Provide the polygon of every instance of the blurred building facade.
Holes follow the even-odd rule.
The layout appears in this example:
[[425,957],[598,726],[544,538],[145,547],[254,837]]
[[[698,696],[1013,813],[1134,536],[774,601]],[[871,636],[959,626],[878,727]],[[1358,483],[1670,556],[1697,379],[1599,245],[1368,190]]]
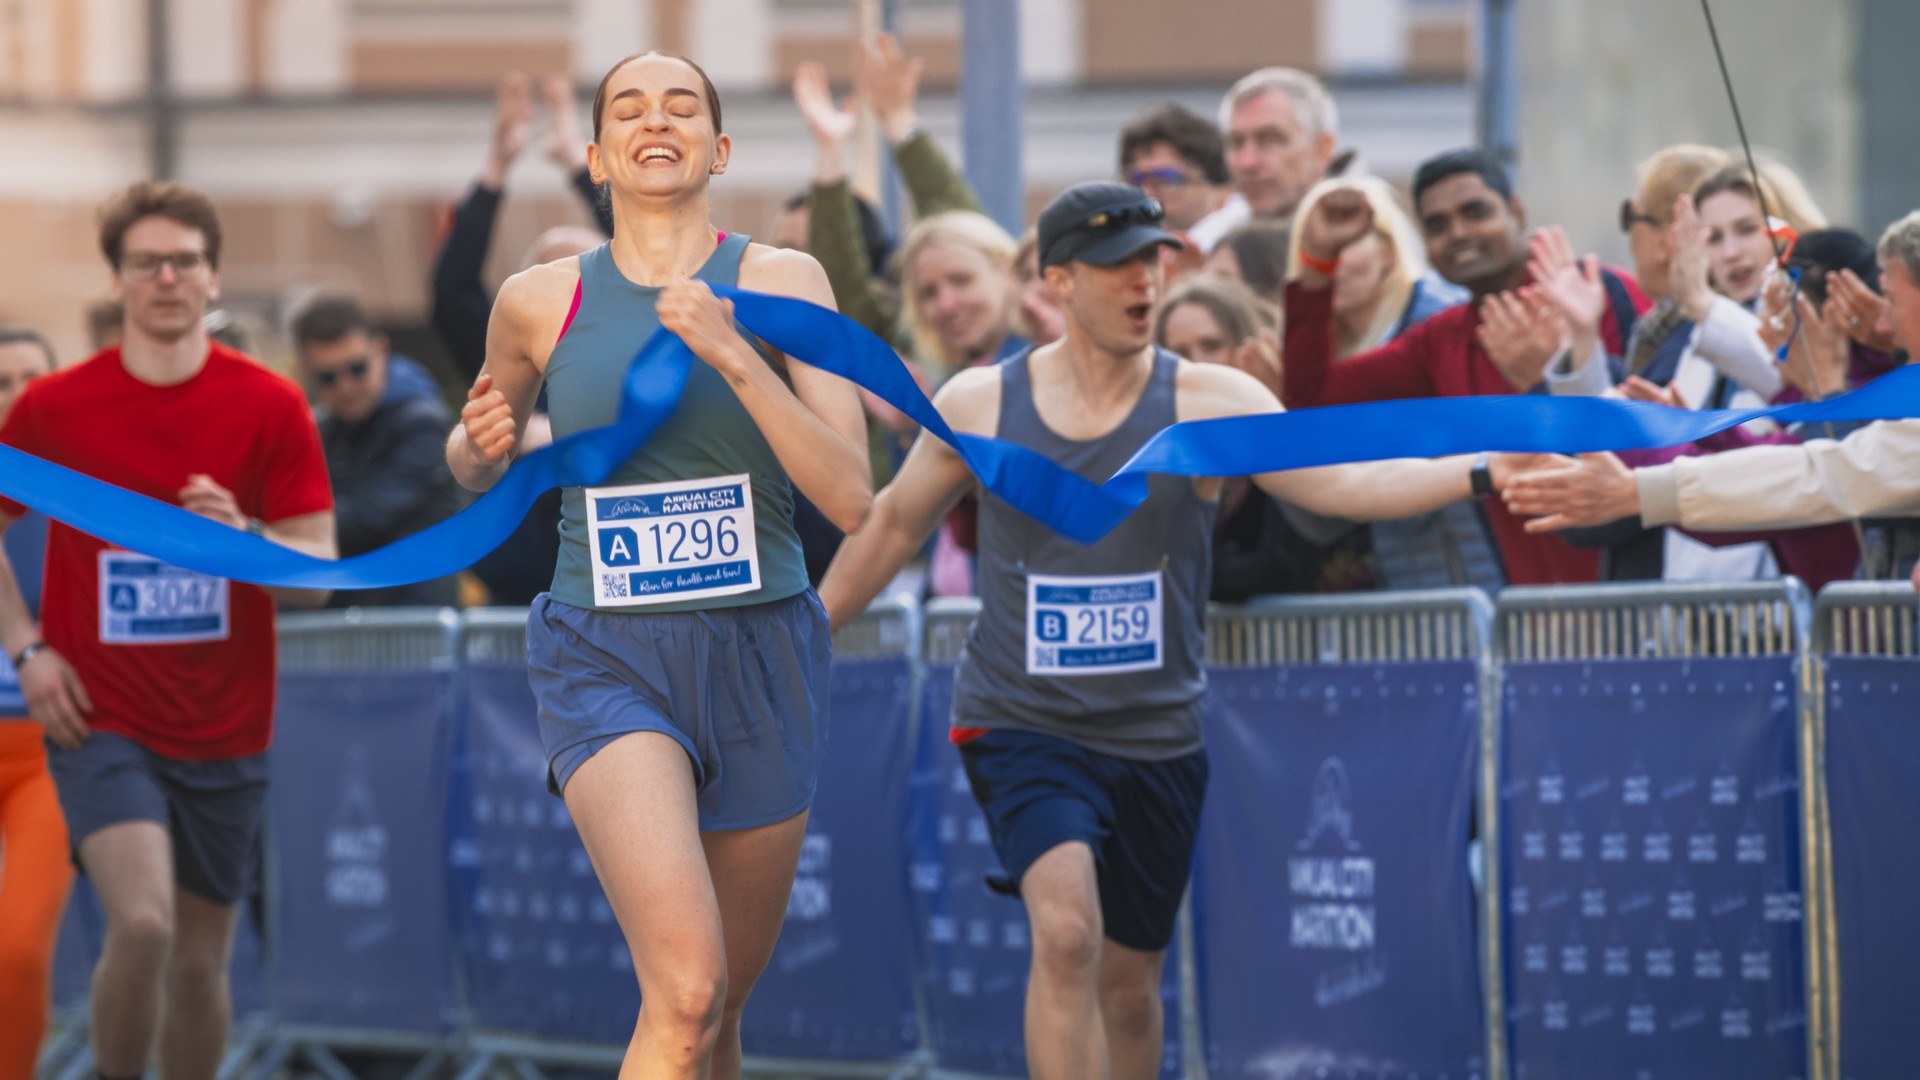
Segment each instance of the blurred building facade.
[[[176,177],[216,195],[229,236],[223,275],[226,302],[259,326],[276,324],[306,288],[348,287],[396,327],[423,323],[428,269],[450,206],[477,174],[487,150],[493,87],[504,71],[569,74],[579,89],[581,115],[596,81],[622,55],[657,46],[699,58],[725,96],[735,162],[715,194],[715,218],[730,229],[764,232],[781,200],[804,187],[813,155],[785,88],[797,63],[817,59],[839,76],[849,68],[850,0],[165,0]],[[1260,65],[1287,62],[1355,85],[1341,97],[1350,141],[1367,148],[1375,168],[1404,177],[1421,154],[1471,138],[1472,0],[1027,0],[1021,4],[1022,67],[1028,80],[1025,180],[1036,201],[1071,182],[1113,174],[1117,131],[1136,111],[1173,98],[1210,115],[1231,80]],[[65,358],[82,353],[82,309],[107,291],[93,236],[94,208],[109,191],[151,172],[148,0],[0,0],[0,233],[16,256],[0,263],[0,321],[26,321],[51,335]],[[961,0],[897,0],[897,26],[908,48],[928,59],[925,123],[957,155]],[[536,144],[513,171],[492,261],[496,280],[515,267],[530,239],[548,225],[586,219],[558,171],[541,158]]]
[[[149,11],[165,7],[175,175],[217,196],[229,231],[225,299],[255,327],[275,328],[305,289],[350,288],[396,329],[424,325],[428,269],[451,206],[477,175],[486,152],[494,84],[506,70],[571,77],[582,117],[595,82],[620,57],[648,47],[682,51],[702,61],[725,96],[734,165],[715,191],[715,218],[731,231],[764,232],[781,200],[805,186],[813,153],[786,89],[796,64],[817,59],[841,77],[848,69],[853,0],[0,0],[0,232],[12,257],[0,261],[0,322],[25,322],[49,333],[65,358],[83,352],[82,309],[107,291],[93,236],[94,209],[108,192],[153,170]],[[1378,173],[1403,182],[1423,156],[1474,140],[1480,9],[1486,0],[1020,0],[1021,65],[1027,86],[1022,165],[1030,206],[1073,181],[1112,175],[1117,131],[1132,115],[1169,98],[1210,115],[1231,80],[1260,65],[1290,63],[1328,78],[1341,104],[1343,139]],[[1735,131],[1698,7],[1666,0],[1524,0],[1518,5],[1519,179],[1536,221],[1567,223],[1577,244],[1625,260],[1613,218],[1641,158],[1678,140],[1733,146]],[[1794,165],[1835,220],[1871,232],[1920,200],[1920,151],[1903,108],[1920,89],[1920,69],[1901,46],[1920,31],[1920,5],[1910,0],[1721,0],[1720,28],[1755,146]],[[957,157],[962,0],[891,0],[906,47],[928,60],[924,124]],[[514,268],[541,228],[586,217],[558,171],[542,158],[536,143],[512,173],[491,263],[495,281]]]

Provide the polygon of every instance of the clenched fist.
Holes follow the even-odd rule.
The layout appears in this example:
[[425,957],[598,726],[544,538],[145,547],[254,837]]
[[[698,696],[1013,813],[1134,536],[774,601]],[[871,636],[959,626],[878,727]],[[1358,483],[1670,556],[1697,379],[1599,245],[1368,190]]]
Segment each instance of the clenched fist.
[[471,462],[478,467],[493,467],[505,461],[515,442],[516,425],[513,412],[503,393],[493,388],[492,374],[482,373],[469,391],[467,403],[462,407],[461,420],[466,437],[466,448]]

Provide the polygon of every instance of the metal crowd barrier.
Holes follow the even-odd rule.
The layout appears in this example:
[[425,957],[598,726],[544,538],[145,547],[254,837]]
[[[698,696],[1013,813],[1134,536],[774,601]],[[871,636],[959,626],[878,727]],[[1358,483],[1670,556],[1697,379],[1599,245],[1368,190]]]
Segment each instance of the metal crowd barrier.
[[452,973],[454,943],[449,921],[445,823],[457,687],[454,648],[460,620],[452,610],[399,608],[289,614],[279,620],[279,703],[268,796],[266,882],[270,1041],[250,1064],[249,1078],[264,1080],[290,1067],[304,1066],[332,1080],[352,1080],[342,1053],[396,1057],[410,1062],[409,1079],[431,1077],[445,1061],[460,1019]]
[[[1506,590],[1495,611],[1477,591],[1277,599],[1210,611],[1207,657],[1219,685],[1264,693],[1275,718],[1390,715],[1378,700],[1407,695],[1406,720],[1442,707],[1475,709],[1479,829],[1488,838],[1478,940],[1486,1076],[1553,1075],[1771,1075],[1860,1080],[1905,1067],[1905,1005],[1920,988],[1920,933],[1907,942],[1911,892],[1885,876],[1912,862],[1904,822],[1920,819],[1920,727],[1906,722],[1920,674],[1920,610],[1908,585],[1836,583],[1813,605],[1791,580],[1730,586],[1607,586]],[[281,620],[282,703],[268,840],[263,1016],[240,1025],[221,1080],[305,1067],[333,1080],[350,1080],[343,1053],[406,1054],[417,1077],[458,1061],[464,1078],[620,1061],[638,994],[616,929],[561,802],[548,795],[525,675],[525,612],[425,610],[290,615]],[[977,601],[884,604],[836,636],[837,679],[868,713],[835,729],[828,755],[853,771],[822,779],[821,823],[832,843],[812,843],[805,902],[851,917],[855,898],[874,892],[860,928],[908,940],[850,967],[826,919],[791,918],[786,972],[770,967],[747,1037],[751,1070],[817,1075],[1018,1075],[1025,1070],[1017,1005],[1024,980],[1024,912],[979,890],[996,861],[944,733],[946,700]],[[1222,1024],[1202,992],[1209,953],[1227,948],[1188,900],[1168,975],[1168,1075],[1204,1076]],[[1345,785],[1287,778],[1276,813],[1312,810],[1302,845],[1373,842],[1374,821],[1355,825]],[[896,898],[836,877],[899,828],[899,862],[870,872],[902,877]],[[81,998],[68,986],[68,1036],[42,1062],[65,1075],[87,1069]],[[1380,1009],[1364,963],[1322,987]],[[78,976],[85,928],[69,921],[61,969]],[[880,909],[890,898],[910,927],[889,927]],[[558,962],[564,980],[524,983]],[[883,791],[881,770],[900,773],[899,792]]]
[[1913,933],[1912,898],[1920,889],[1912,853],[1920,838],[1913,823],[1920,818],[1912,777],[1920,767],[1920,730],[1913,722],[1914,692],[1920,688],[1920,602],[1907,582],[1850,582],[1830,584],[1819,596],[1814,613],[1814,651],[1822,669],[1807,698],[1817,726],[1812,774],[1825,781],[1814,786],[1822,859],[1820,879],[1829,898],[1825,918],[1815,925],[1829,987],[1824,1020],[1831,1034],[1823,1075],[1840,1080],[1902,1074],[1911,1068],[1910,1003],[1920,990],[1920,936]]
[[1828,985],[1817,932],[1826,917],[1811,710],[1810,605],[1803,586],[1790,579],[1753,584],[1592,586],[1506,589],[1498,604],[1498,642],[1503,682],[1501,796],[1497,820],[1510,980],[1504,1001],[1513,1073],[1572,1077],[1634,1075],[1820,1076],[1829,1032]]
[[1490,799],[1492,755],[1480,739],[1492,701],[1491,604],[1477,589],[1382,594],[1266,598],[1209,612],[1207,655],[1213,683],[1207,708],[1214,777],[1195,875],[1198,987],[1189,997],[1205,1031],[1205,1063],[1210,1076],[1371,1075],[1386,1061],[1418,1075],[1501,1075],[1504,1045],[1486,1002],[1498,997],[1497,909],[1474,899],[1469,836],[1475,805]]
[[1246,666],[1274,664],[1346,663],[1419,660],[1478,659],[1488,655],[1492,606],[1480,590],[1442,590],[1345,594],[1311,597],[1265,597],[1240,607],[1213,605],[1208,618],[1207,660],[1210,665]]

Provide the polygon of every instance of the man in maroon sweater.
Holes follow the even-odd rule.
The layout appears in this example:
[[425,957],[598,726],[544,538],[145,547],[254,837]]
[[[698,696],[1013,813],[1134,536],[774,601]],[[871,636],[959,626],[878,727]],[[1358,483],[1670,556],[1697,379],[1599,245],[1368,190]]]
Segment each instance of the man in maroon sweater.
[[[1387,399],[1529,393],[1539,386],[1558,343],[1503,348],[1500,339],[1492,356],[1483,340],[1482,305],[1497,294],[1512,293],[1529,284],[1526,212],[1503,168],[1479,150],[1460,150],[1428,160],[1415,174],[1414,200],[1430,263],[1446,279],[1471,291],[1471,302],[1438,314],[1379,348],[1335,363],[1332,345],[1332,273],[1345,246],[1369,233],[1371,212],[1357,192],[1333,192],[1319,201],[1301,224],[1303,268],[1285,288],[1284,400],[1289,409]],[[1599,571],[1599,551],[1578,549],[1560,537],[1529,534],[1497,499],[1484,506],[1510,582],[1517,585],[1595,581]],[[1629,276],[1609,268],[1602,271],[1612,318],[1602,320],[1602,337],[1609,355],[1620,356],[1635,320],[1650,304]]]

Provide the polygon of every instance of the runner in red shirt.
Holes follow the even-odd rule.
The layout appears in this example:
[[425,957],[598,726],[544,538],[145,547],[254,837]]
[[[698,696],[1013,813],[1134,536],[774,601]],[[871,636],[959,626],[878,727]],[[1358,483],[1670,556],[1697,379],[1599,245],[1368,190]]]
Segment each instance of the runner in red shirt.
[[[215,1076],[230,1024],[226,964],[239,901],[248,891],[261,817],[274,694],[274,600],[318,607],[325,592],[261,589],[178,569],[54,523],[49,537],[40,629],[34,627],[9,564],[0,556],[0,642],[16,665],[28,708],[49,739],[49,763],[82,870],[91,878],[106,916],[107,934],[94,977],[92,1027],[96,1068],[103,1080],[129,1080],[142,1074],[154,1045],[164,984],[167,996],[159,1042],[160,1072],[171,1079]],[[219,224],[209,200],[175,184],[142,182],[119,194],[103,213],[100,237],[126,317],[124,344],[32,384],[0,427],[0,442],[315,555],[334,556],[330,487],[312,415],[296,385],[238,353],[209,342],[201,320],[218,293]],[[24,514],[23,506],[0,498],[0,531]]]

